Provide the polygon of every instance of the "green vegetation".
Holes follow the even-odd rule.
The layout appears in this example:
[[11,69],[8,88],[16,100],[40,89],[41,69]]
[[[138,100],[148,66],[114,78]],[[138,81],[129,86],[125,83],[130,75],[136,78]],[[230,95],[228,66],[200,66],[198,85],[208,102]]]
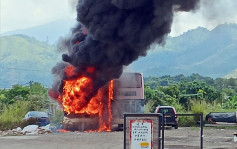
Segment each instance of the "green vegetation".
[[28,86],[24,86],[16,85],[14,86],[10,89],[0,89],[0,130],[5,130],[14,128],[17,126],[22,126],[23,128],[22,120],[27,112],[33,110],[31,111],[36,110],[50,112],[50,110],[55,105],[51,102],[53,101],[48,97],[47,93],[47,89],[43,87],[40,83],[33,83]]
[[35,38],[24,35],[20,35],[2,36],[0,38],[0,77],[0,88],[11,88],[12,85],[20,83],[25,84],[31,80],[33,80],[49,86],[52,81],[51,70],[54,65],[59,61],[61,57],[56,51],[56,47],[48,44],[46,42],[42,42],[35,39]]
[[[138,59],[136,62],[132,63],[132,68],[139,72],[143,72],[144,76],[161,76],[169,74],[173,76],[181,74],[188,75],[192,73],[197,72],[205,76],[210,76],[216,78],[225,76],[229,78],[237,78],[236,72],[231,72],[237,68],[237,64],[235,59],[237,58],[237,24],[223,24],[218,26],[212,30],[208,30],[200,27],[189,31],[179,36],[175,37],[167,37],[166,42],[164,46],[155,45],[150,48],[154,50],[149,51],[146,57]],[[231,73],[228,76],[227,73]]]
[[[173,76],[151,77],[145,78],[145,112],[147,113],[154,112],[157,105],[167,105],[174,106],[178,114],[179,113],[203,113],[204,116],[210,112],[232,112],[237,110],[237,79],[229,78],[231,79],[226,79],[220,78],[214,79],[207,77],[203,77],[197,74],[192,75],[187,77],[183,75]],[[61,110],[57,110],[56,105],[48,96],[47,89],[39,83],[34,83],[30,82],[29,86],[15,85],[10,89],[0,89],[0,130],[12,129],[13,127],[25,125],[21,123],[21,121],[26,113],[31,110],[35,110],[46,111],[51,117],[51,124],[58,125],[62,121],[63,113]],[[195,126],[199,118],[179,116],[179,126]]]
[[64,112],[60,109],[56,109],[55,113],[50,119],[50,123],[55,126],[58,127],[60,127],[62,120],[63,122]]
[[27,101],[21,101],[19,100],[14,103],[7,106],[4,106],[3,111],[0,116],[0,129],[3,130],[11,129],[18,126],[21,126],[21,122],[23,118],[25,115],[29,110],[28,105],[29,107],[29,102]]
[[[190,76],[186,77],[183,75],[174,76],[174,77],[169,76],[155,77],[151,77],[145,78],[145,90],[146,104],[145,109],[146,113],[153,112],[158,105],[166,105],[175,106],[177,113],[200,113],[204,114],[204,116],[211,112],[232,112],[237,110],[237,79],[229,78],[231,79],[226,79],[220,78],[214,79],[207,77],[203,77],[197,74],[193,74]],[[180,126],[194,126],[199,119],[195,117],[179,117],[179,122]]]

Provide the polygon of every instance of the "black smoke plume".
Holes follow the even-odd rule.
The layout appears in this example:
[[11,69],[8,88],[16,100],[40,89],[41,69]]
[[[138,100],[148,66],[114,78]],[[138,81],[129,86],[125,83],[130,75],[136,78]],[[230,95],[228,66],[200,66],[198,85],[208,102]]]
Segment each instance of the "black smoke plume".
[[[77,10],[77,18],[78,24],[72,31],[72,35],[59,43],[59,48],[63,49],[68,52],[62,55],[62,60],[64,61],[53,68],[53,73],[56,79],[52,89],[60,94],[62,92],[63,80],[69,80],[83,75],[92,78],[93,82],[93,89],[88,96],[87,102],[96,93],[99,88],[106,84],[110,80],[119,77],[123,71],[123,67],[130,64],[141,56],[145,56],[149,46],[153,43],[163,44],[165,38],[170,31],[174,12],[179,11],[189,11],[194,9],[198,6],[199,0],[79,0],[76,8]],[[75,69],[76,75],[71,76],[69,77],[65,75],[64,70],[68,65],[72,65],[77,68]],[[88,73],[87,68],[92,67],[96,70],[92,73]]]

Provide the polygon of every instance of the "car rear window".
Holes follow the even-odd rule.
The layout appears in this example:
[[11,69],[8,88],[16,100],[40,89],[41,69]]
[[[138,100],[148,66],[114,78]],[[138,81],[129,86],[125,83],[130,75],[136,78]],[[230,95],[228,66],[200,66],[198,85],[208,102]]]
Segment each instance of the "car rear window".
[[174,112],[172,108],[161,108],[157,111],[160,113],[169,114],[174,114]]
[[30,111],[32,112],[28,112],[26,115],[26,117],[48,117],[48,116],[45,112],[35,111]]

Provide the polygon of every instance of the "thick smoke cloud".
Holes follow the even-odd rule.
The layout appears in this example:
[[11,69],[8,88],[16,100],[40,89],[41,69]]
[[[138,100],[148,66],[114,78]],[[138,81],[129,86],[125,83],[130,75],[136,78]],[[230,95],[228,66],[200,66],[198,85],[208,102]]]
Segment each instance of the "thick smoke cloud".
[[[65,77],[63,74],[65,67],[65,62],[76,67],[76,69],[78,76],[85,75],[91,77],[94,82],[94,94],[102,86],[106,84],[109,80],[119,77],[123,71],[123,67],[130,64],[141,56],[145,56],[147,50],[151,44],[155,42],[159,44],[163,44],[167,35],[171,30],[171,26],[173,19],[173,13],[176,11],[189,11],[194,9],[198,6],[199,0],[79,0],[77,6],[77,20],[79,23],[72,31],[72,35],[61,43],[61,48],[65,48],[67,50],[67,54],[63,54],[62,57],[64,63],[58,65],[53,69],[55,76],[59,75],[61,80],[70,79]],[[87,67],[92,67],[96,69],[93,73],[87,73]],[[60,81],[59,79],[55,84],[55,88]],[[58,87],[61,88],[62,84]],[[86,28],[89,31],[85,31]],[[89,32],[86,35],[85,32]],[[59,68],[62,70],[57,70]]]

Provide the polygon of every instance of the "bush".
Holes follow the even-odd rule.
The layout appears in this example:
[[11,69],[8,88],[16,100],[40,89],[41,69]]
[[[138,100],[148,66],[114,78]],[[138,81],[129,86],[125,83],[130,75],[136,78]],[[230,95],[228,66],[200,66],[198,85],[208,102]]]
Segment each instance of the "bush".
[[175,109],[177,113],[182,113],[184,111],[184,107],[180,104],[176,104],[178,103],[172,105]]
[[21,126],[21,122],[27,112],[28,112],[29,108],[29,102],[27,101],[18,101],[13,104],[6,106],[4,106],[3,111],[0,116],[0,130],[5,130],[12,129],[16,127]]
[[211,112],[220,112],[224,111],[221,106],[222,105],[215,103],[217,102],[207,103],[206,101],[202,100],[201,101],[199,100],[194,100],[190,102],[191,104],[191,112],[193,113],[197,113],[206,115]]
[[57,109],[55,113],[55,115],[50,118],[50,123],[55,126],[58,127],[60,127],[61,124],[64,116],[64,112],[60,109]]
[[145,106],[145,113],[153,113],[155,110],[156,106],[156,102],[153,100],[149,100]]
[[178,123],[180,127],[189,127],[196,126],[196,121],[195,121],[193,116],[179,116],[178,118],[179,122],[180,123]]
[[27,101],[29,101],[30,105],[30,110],[35,111],[33,110],[40,111],[43,109],[47,109],[49,106],[49,98],[43,95],[37,94],[39,95],[32,95],[28,96]]

